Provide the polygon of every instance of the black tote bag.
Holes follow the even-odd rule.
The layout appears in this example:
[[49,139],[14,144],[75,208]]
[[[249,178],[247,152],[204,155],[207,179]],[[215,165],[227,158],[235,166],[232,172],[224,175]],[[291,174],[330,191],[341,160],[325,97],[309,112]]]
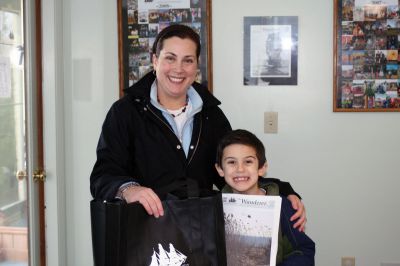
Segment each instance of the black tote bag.
[[164,210],[164,216],[158,218],[148,215],[140,203],[127,204],[123,201],[111,202],[104,202],[97,200],[91,200],[92,239],[94,262],[94,266],[155,266],[162,265],[213,266],[226,265],[226,258],[224,224],[221,193],[214,191],[209,191],[195,197],[189,196],[182,199],[169,196],[162,202]]

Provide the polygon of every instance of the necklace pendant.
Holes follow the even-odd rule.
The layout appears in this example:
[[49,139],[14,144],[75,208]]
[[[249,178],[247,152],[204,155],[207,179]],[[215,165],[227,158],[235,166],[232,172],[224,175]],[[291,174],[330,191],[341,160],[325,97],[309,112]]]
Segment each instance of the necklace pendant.
[[170,113],[174,118],[179,116],[183,114],[184,113],[185,113],[187,105],[185,105],[182,110],[178,113],[176,114]]

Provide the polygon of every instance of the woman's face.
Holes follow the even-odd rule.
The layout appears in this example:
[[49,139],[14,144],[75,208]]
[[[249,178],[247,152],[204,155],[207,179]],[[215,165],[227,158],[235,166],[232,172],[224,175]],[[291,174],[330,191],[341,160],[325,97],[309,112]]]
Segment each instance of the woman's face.
[[178,98],[185,96],[189,87],[194,81],[196,77],[198,65],[196,54],[196,44],[190,39],[182,39],[178,37],[172,37],[165,40],[164,39],[163,48],[160,52],[159,56],[153,55],[153,64],[156,71],[158,91],[159,97]]

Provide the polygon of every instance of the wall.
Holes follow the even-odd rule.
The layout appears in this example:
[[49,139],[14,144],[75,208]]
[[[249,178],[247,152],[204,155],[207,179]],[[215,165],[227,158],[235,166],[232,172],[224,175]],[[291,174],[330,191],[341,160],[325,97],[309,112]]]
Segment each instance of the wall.
[[89,178],[95,159],[95,151],[102,123],[106,113],[111,104],[118,96],[117,18],[116,1],[87,1],[72,0],[64,2],[65,74],[65,120],[66,147],[67,209],[68,265],[91,265],[92,261],[90,230],[89,203],[91,197],[89,189]]
[[[400,129],[398,113],[332,113],[332,1],[310,0],[261,0],[233,1],[213,0],[213,34],[214,94],[223,101],[222,107],[235,128],[246,128],[256,133],[266,143],[270,166],[269,175],[289,181],[304,198],[308,217],[307,232],[317,243],[317,265],[340,265],[341,256],[356,256],[357,265],[370,266],[378,265],[382,261],[400,261],[398,246],[400,231],[397,224],[400,217],[396,202],[396,191],[400,184],[397,164],[400,145],[398,139]],[[58,178],[65,176],[66,257],[67,265],[92,265],[90,231],[89,200],[89,177],[95,158],[95,150],[102,122],[109,107],[118,96],[118,81],[116,1],[74,0],[51,0],[62,6],[62,44],[55,44],[62,48],[63,76],[56,79],[63,81],[60,91],[63,103],[55,109],[62,117],[64,132],[59,134],[65,148],[65,158],[57,162],[64,171]],[[242,86],[243,16],[264,16],[291,15],[299,16],[299,78],[297,86],[249,87]],[[263,134],[263,114],[266,110],[279,112],[279,134],[269,135]],[[51,10],[43,15],[53,14]],[[47,242],[51,249],[53,242]]]
[[90,210],[88,205],[91,198],[89,188],[89,176],[95,160],[95,151],[103,119],[112,102],[118,98],[118,73],[117,18],[116,1],[42,0],[43,17],[43,67],[45,158],[47,177],[45,185],[46,201],[46,223],[47,265],[66,265],[82,266],[93,265],[91,245]]
[[[315,241],[317,245],[316,265],[340,265],[341,256],[356,256],[356,265],[371,266],[379,265],[383,261],[391,261],[400,262],[398,222],[400,215],[396,208],[397,194],[400,183],[397,165],[400,145],[398,138],[400,132],[399,113],[332,113],[333,1],[309,0],[292,1],[288,0],[255,0],[231,2],[228,8],[224,0],[213,1],[213,49],[214,71],[214,94],[223,101],[222,107],[228,116],[234,128],[246,128],[256,133],[263,141],[266,146],[270,166],[268,175],[289,181],[303,197],[306,205],[308,219],[307,232]],[[273,86],[267,87],[243,86],[242,78],[243,52],[243,16],[299,16],[299,52],[298,59],[299,73],[298,86]],[[263,134],[263,115],[264,111],[274,111],[279,113],[279,134]]]

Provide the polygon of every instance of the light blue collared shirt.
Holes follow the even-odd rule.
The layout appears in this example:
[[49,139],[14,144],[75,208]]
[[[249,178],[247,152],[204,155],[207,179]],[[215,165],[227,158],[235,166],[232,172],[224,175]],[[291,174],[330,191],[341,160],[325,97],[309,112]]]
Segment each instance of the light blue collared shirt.
[[[182,130],[182,144],[186,157],[188,156],[189,147],[191,142],[191,138],[193,130],[194,115],[202,110],[203,102],[200,96],[194,88],[190,86],[187,92],[188,98],[189,104],[190,102],[191,108],[186,112],[187,119],[184,123]],[[178,129],[173,116],[158,102],[157,97],[157,85],[155,80],[151,87],[150,96],[151,100],[151,104],[161,111],[163,115],[171,126],[174,132],[178,139],[180,139]]]

